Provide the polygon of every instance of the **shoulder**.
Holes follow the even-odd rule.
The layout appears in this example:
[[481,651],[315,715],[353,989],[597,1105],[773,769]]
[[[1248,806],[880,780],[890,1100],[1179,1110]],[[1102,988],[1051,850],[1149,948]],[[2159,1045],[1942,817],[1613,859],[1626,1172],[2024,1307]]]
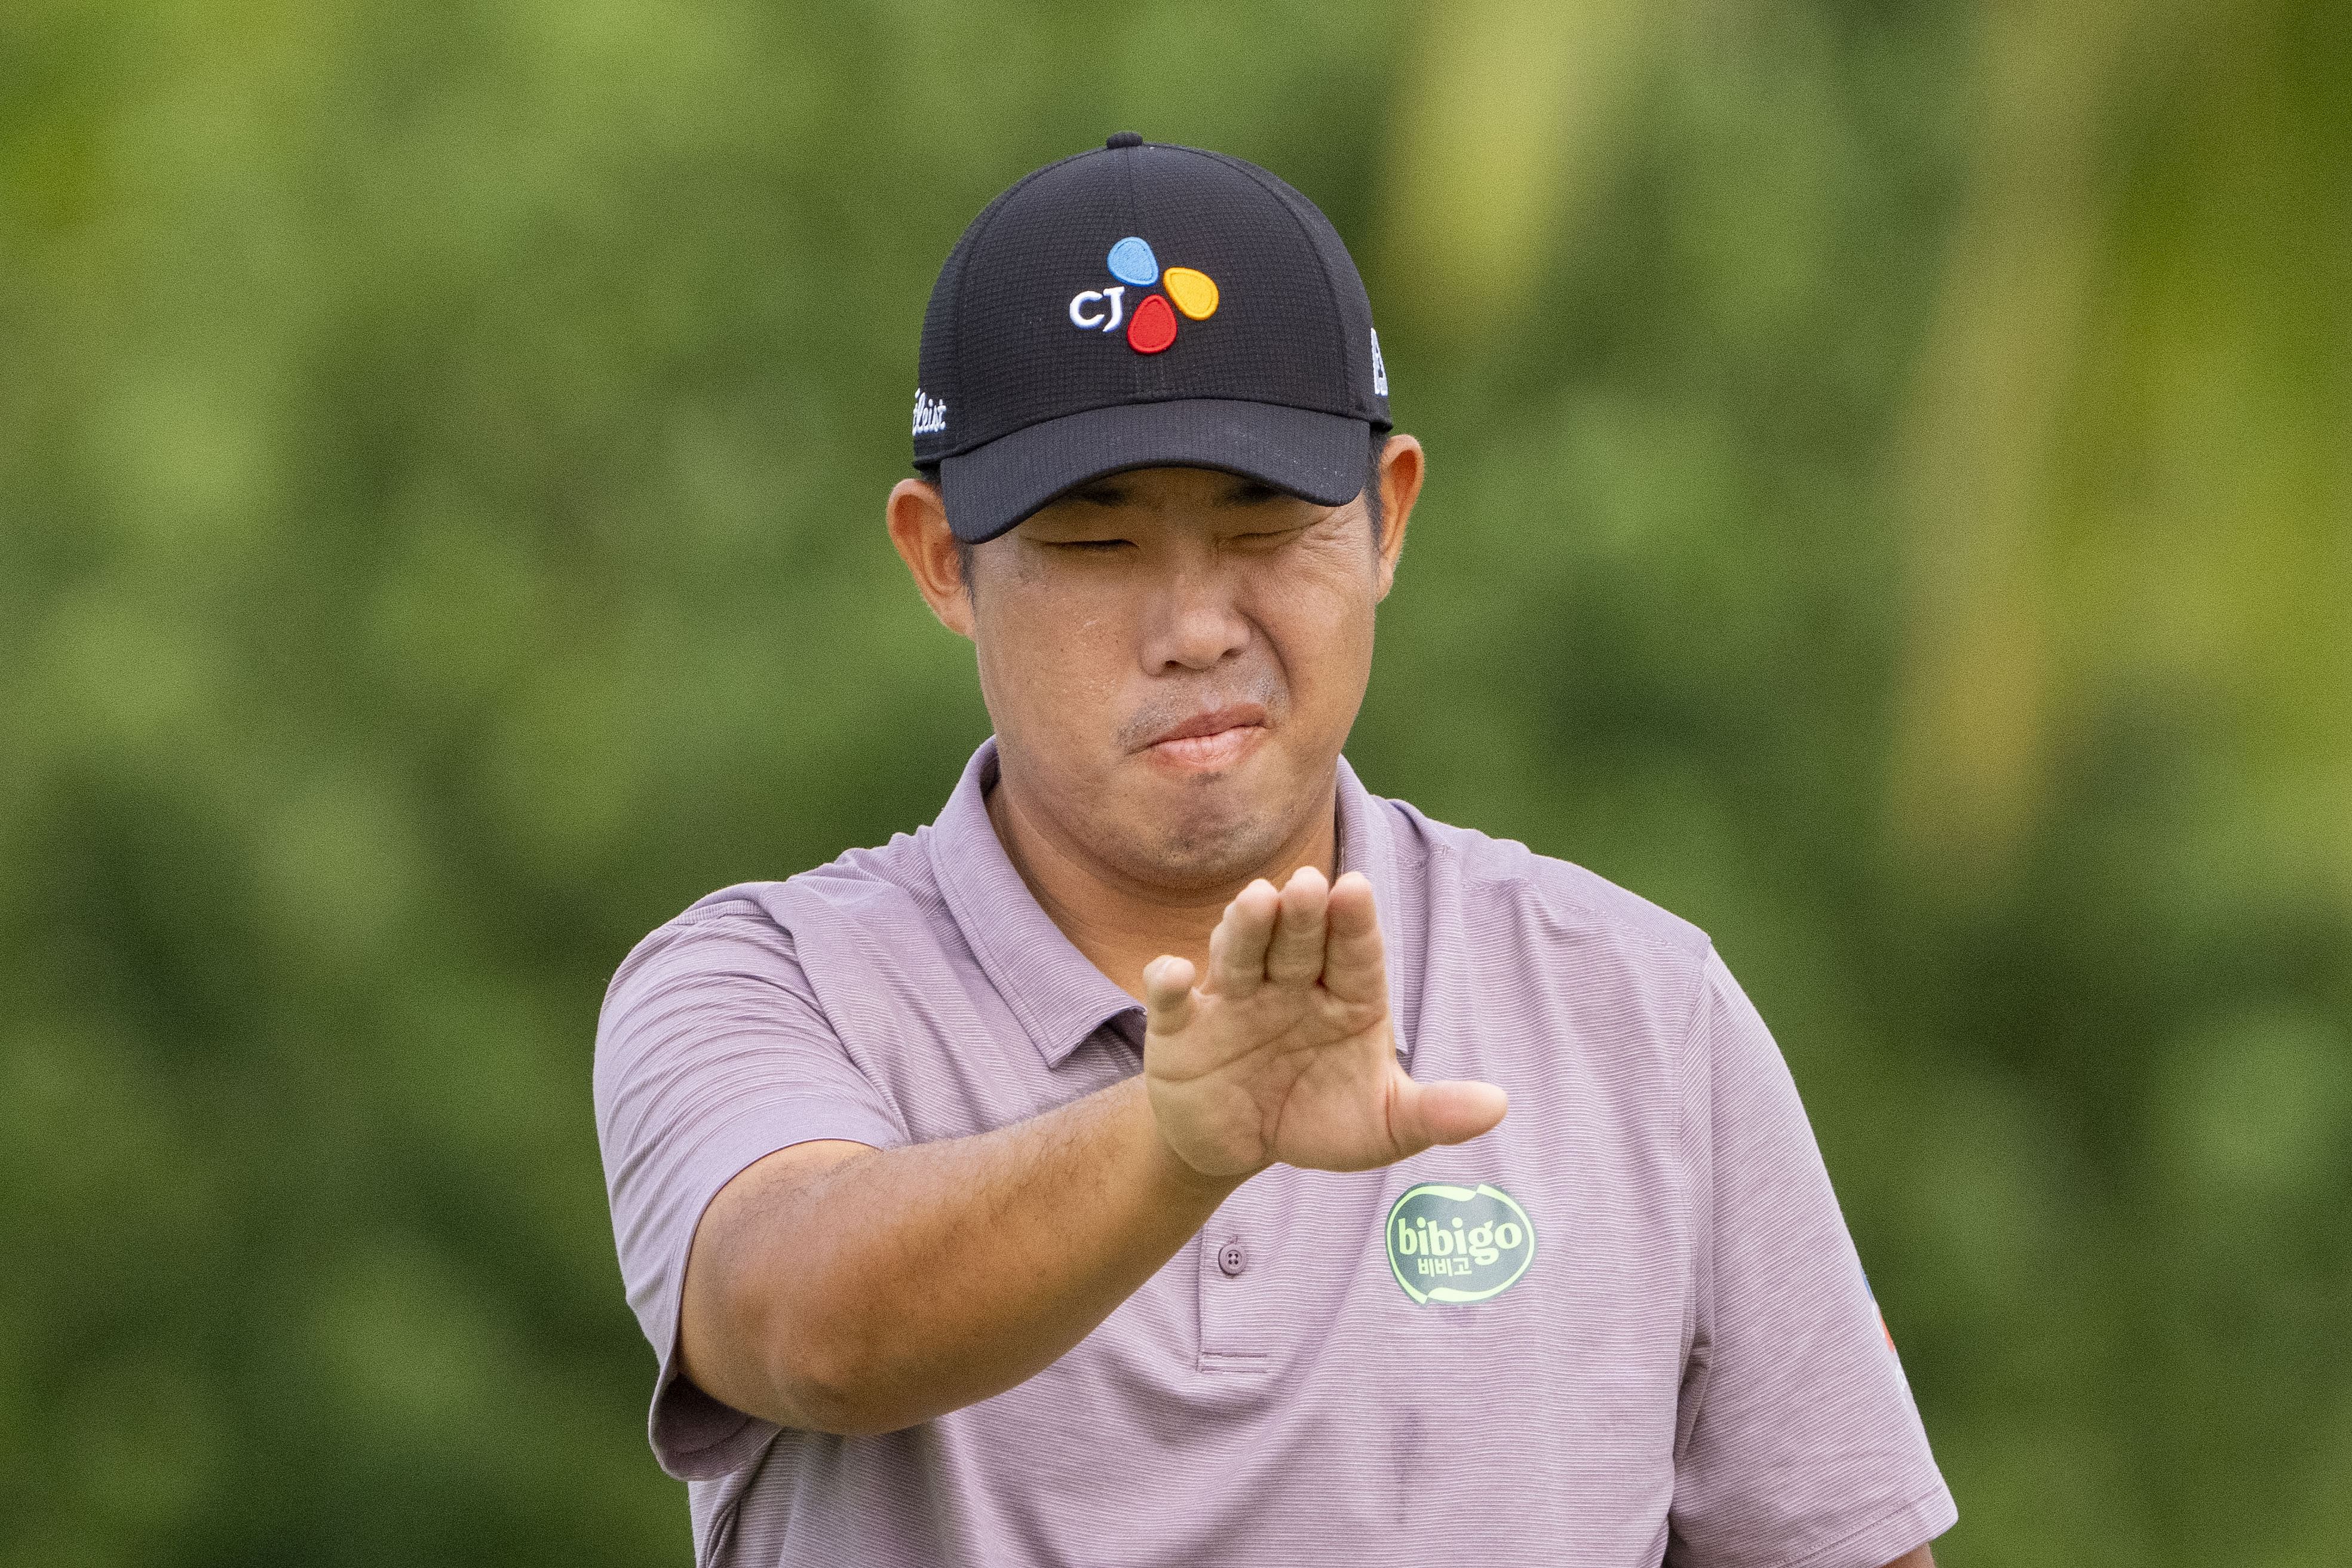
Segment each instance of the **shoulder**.
[[607,989],[607,1009],[617,996],[653,978],[691,971],[740,973],[779,980],[793,989],[804,989],[807,949],[859,930],[877,930],[893,941],[929,928],[929,907],[940,900],[923,841],[927,828],[917,834],[897,833],[886,846],[849,851],[833,862],[783,879],[744,881],[705,894],[640,939],[616,969]]
[[1711,939],[1703,929],[1578,863],[1533,851],[1523,842],[1436,821],[1404,800],[1383,798],[1381,804],[1391,811],[1400,850],[1423,857],[1432,883],[1453,883],[1465,901],[1506,904],[1526,912],[1560,936],[1604,940],[1653,953],[1659,960],[1696,973],[1713,953]]
[[1421,905],[1402,925],[1423,956],[1411,983],[1479,995],[1489,1010],[1558,1026],[1552,1030],[1610,1042],[1608,1050],[1622,1056],[1641,1040],[1662,1064],[1685,1051],[1707,988],[1714,950],[1708,934],[1689,922],[1574,862],[1537,852],[1522,842],[1435,821],[1403,801],[1387,800],[1402,893]]

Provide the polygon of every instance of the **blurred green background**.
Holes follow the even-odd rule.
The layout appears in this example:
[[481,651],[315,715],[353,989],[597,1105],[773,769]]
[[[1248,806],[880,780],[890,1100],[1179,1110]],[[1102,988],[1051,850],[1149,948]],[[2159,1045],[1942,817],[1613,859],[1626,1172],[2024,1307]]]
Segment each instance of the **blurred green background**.
[[640,1563],[689,1559],[684,1505],[642,1437],[652,1359],[622,1301],[590,1114],[588,1061],[604,982],[638,936],[712,887],[795,872],[931,818],[985,726],[966,649],[926,616],[881,531],[882,494],[905,471],[917,329],[932,274],[968,217],[1018,173],[1125,127],[1257,160],[1322,204],[1366,270],[1401,417],[1433,464],[1350,757],[1374,789],[1596,869],[1708,928],[1787,1051],[1961,1511],[1947,1564],[2326,1564],[2352,1561],[2352,7],[2290,0],[1160,6],[446,0],[419,5],[7,2],[0,48],[0,1564]]

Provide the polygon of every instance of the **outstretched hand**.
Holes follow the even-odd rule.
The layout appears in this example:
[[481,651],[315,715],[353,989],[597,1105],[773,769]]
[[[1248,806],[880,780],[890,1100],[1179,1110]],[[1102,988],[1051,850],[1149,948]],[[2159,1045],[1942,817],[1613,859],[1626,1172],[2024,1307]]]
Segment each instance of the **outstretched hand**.
[[1228,905],[1211,940],[1207,977],[1184,958],[1163,955],[1143,971],[1149,1019],[1143,1064],[1151,1109],[1160,1134],[1181,1161],[1206,1176],[1245,1176],[1276,1162],[1335,1171],[1391,1164],[1436,1144],[1456,1144],[1487,1132],[1503,1119],[1507,1101],[1501,1088],[1477,1082],[1416,1082],[1400,1067],[1395,1057],[1381,938],[1370,882],[1352,871],[1328,884],[1317,868],[1301,867],[1280,890],[1263,879],[1251,883]]

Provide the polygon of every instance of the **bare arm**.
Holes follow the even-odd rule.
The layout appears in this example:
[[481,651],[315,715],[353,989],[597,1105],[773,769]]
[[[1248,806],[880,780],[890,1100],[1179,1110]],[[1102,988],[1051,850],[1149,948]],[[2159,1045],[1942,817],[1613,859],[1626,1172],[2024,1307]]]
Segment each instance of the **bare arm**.
[[1936,1568],[1927,1545],[1923,1544],[1895,1562],[1887,1564],[1885,1568]]
[[769,1155],[730,1182],[698,1223],[686,1276],[680,1325],[682,1361],[698,1385],[731,1406],[793,1427],[853,1435],[898,1429],[1016,1385],[1068,1351],[1179,1249],[1238,1185],[1276,1160],[1334,1170],[1371,1167],[1489,1130],[1505,1113],[1502,1092],[1486,1084],[1413,1082],[1395,1062],[1379,933],[1369,882],[1352,873],[1331,888],[1309,867],[1280,891],[1256,882],[1233,901],[1212,940],[1209,976],[1197,986],[1189,962],[1163,956],[1146,969],[1149,1023],[1143,1074],[1030,1121],[978,1135],[884,1152],[839,1142],[803,1145]]
[[1239,1181],[1206,1178],[1177,1160],[1154,1131],[1141,1080],[1135,1078],[1027,1122],[966,1138],[879,1153],[855,1143],[810,1143],[772,1154],[729,1183],[697,1229],[685,1285],[681,1328],[683,1364],[697,1385],[733,1406],[793,1427],[854,1435],[896,1429],[1014,1386],[1065,1354],[1182,1246]]

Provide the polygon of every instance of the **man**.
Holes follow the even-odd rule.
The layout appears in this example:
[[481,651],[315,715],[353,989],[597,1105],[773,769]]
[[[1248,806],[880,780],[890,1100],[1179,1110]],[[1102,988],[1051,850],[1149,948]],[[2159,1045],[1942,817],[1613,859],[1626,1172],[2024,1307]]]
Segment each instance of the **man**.
[[940,273],[923,328],[912,478],[889,494],[888,533],[938,619],[972,642],[993,727],[933,825],[796,877],[716,892],[646,938],[615,974],[599,1029],[595,1102],[625,1277],[660,1365],[650,1434],[661,1463],[689,1484],[702,1563],[1673,1563],[1796,1568],[1917,1564],[1955,1517],[1777,1047],[1700,932],[1584,871],[1370,796],[1341,757],[1425,465],[1417,442],[1390,431],[1386,372],[1356,268],[1313,204],[1252,164],[1125,134],[1027,176],[973,221]]

